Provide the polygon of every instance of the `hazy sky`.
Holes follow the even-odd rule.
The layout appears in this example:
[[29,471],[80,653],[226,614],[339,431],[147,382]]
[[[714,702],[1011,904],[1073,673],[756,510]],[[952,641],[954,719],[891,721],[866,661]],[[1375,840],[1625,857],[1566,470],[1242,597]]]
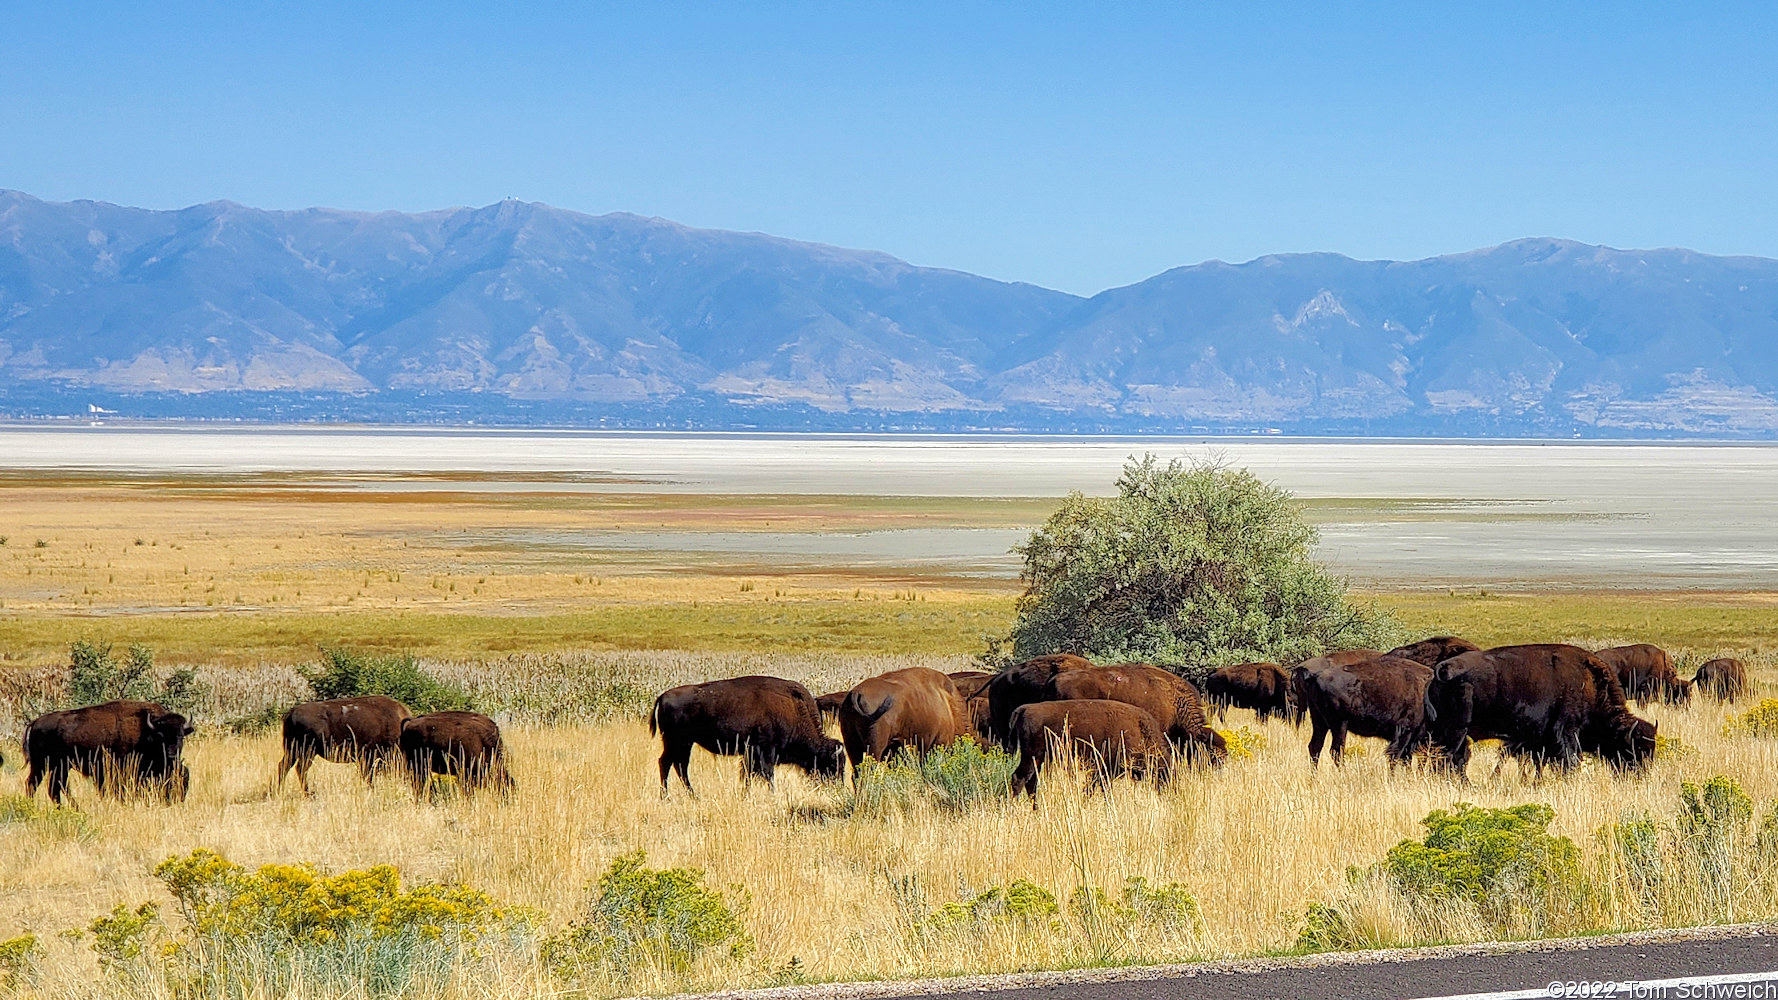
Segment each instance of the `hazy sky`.
[[52,200],[91,198],[165,209],[224,197],[257,206],[412,210],[522,198],[592,213],[620,210],[889,252],[910,260],[1087,293],[1138,280],[1175,265],[1285,251],[1329,250],[1367,257],[1411,257],[1463,250],[1528,235],[1778,256],[1778,5],[1478,4],[985,5],[950,1],[928,4],[498,5],[360,3],[9,5],[0,22],[0,184]]

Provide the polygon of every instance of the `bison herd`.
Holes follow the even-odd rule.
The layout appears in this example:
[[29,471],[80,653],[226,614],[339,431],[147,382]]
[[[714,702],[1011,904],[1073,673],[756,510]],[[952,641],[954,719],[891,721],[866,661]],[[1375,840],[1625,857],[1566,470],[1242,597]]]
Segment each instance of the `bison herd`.
[[[1034,657],[995,673],[907,668],[868,679],[848,690],[815,696],[799,683],[774,677],[743,677],[675,687],[657,698],[648,725],[663,740],[659,768],[663,794],[675,770],[689,790],[686,768],[694,744],[717,754],[744,756],[750,773],[770,781],[776,764],[791,764],[821,778],[837,778],[866,759],[886,760],[901,750],[920,755],[967,735],[1018,754],[1012,791],[1035,795],[1039,770],[1060,750],[1092,763],[1099,782],[1121,773],[1167,782],[1177,761],[1218,766],[1228,757],[1224,738],[1206,724],[1205,703],[1221,717],[1232,706],[1311,727],[1309,754],[1316,764],[1331,735],[1331,758],[1340,764],[1348,735],[1384,739],[1392,767],[1425,756],[1435,768],[1463,779],[1474,741],[1499,740],[1504,760],[1567,771],[1589,754],[1620,770],[1640,769],[1655,753],[1656,725],[1631,713],[1627,701],[1684,703],[1696,687],[1726,701],[1746,692],[1745,667],[1736,659],[1709,660],[1691,680],[1680,679],[1667,653],[1647,643],[1592,652],[1562,643],[1482,649],[1458,637],[1438,636],[1388,651],[1342,650],[1309,659],[1287,670],[1274,663],[1246,663],[1217,670],[1206,679],[1202,699],[1196,686],[1171,671],[1141,663],[1101,666],[1069,653]],[[836,721],[842,739],[835,740],[823,729],[823,719]]]
[[[379,695],[304,703],[293,707],[282,720],[284,753],[276,778],[278,786],[293,767],[305,792],[309,791],[307,774],[315,758],[357,763],[367,783],[387,764],[401,763],[412,779],[416,796],[425,796],[433,774],[453,775],[467,791],[486,785],[505,792],[512,787],[498,727],[487,715],[457,711],[415,715],[399,701]],[[29,723],[23,743],[27,759],[26,794],[32,796],[47,775],[50,800],[60,805],[66,793],[69,772],[75,769],[89,778],[101,795],[121,796],[143,791],[169,802],[183,801],[189,787],[189,770],[181,759],[185,739],[193,730],[186,717],[156,704],[138,701],[113,702],[43,715]]]
[[[1644,643],[1592,652],[1563,643],[1482,648],[1444,635],[1387,651],[1343,650],[1308,659],[1287,670],[1273,663],[1247,663],[1216,670],[1199,688],[1172,671],[1140,662],[1103,666],[1069,653],[1034,657],[1001,670],[942,673],[922,666],[892,671],[818,698],[796,681],[754,675],[675,687],[656,698],[647,725],[663,741],[658,773],[664,795],[674,771],[689,791],[688,764],[693,746],[744,759],[748,774],[771,781],[780,763],[835,780],[870,758],[883,761],[902,751],[920,755],[968,736],[1019,755],[1011,789],[1035,797],[1040,769],[1060,751],[1091,763],[1100,782],[1124,774],[1166,783],[1178,762],[1220,766],[1229,755],[1224,739],[1206,722],[1205,703],[1221,717],[1233,706],[1310,727],[1309,756],[1315,765],[1330,739],[1333,764],[1341,764],[1348,735],[1385,740],[1392,768],[1424,754],[1434,767],[1463,779],[1475,740],[1499,740],[1504,761],[1568,771],[1589,754],[1622,771],[1640,768],[1655,754],[1656,725],[1631,713],[1628,702],[1685,704],[1696,690],[1727,702],[1747,693],[1746,667],[1736,658],[1710,659],[1689,680],[1679,677],[1670,655]],[[465,790],[513,788],[499,728],[487,715],[459,710],[418,715],[391,697],[371,696],[301,703],[284,715],[277,785],[294,769],[305,794],[314,759],[355,764],[368,784],[387,766],[404,770],[421,798],[435,775],[451,775]],[[184,716],[147,701],[115,701],[41,716],[26,727],[27,795],[46,780],[52,801],[63,802],[71,770],[87,776],[102,796],[146,792],[170,802],[184,800],[191,775],[181,756],[192,727]],[[828,735],[823,720],[836,722],[841,739]]]

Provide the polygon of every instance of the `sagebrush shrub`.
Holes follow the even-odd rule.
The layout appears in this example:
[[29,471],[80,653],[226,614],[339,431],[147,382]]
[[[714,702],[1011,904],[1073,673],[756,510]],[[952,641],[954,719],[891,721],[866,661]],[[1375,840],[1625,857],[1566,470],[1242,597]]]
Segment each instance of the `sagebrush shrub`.
[[1551,894],[1570,894],[1582,885],[1577,848],[1569,838],[1549,835],[1547,829],[1555,814],[1548,805],[1526,804],[1497,810],[1460,802],[1453,811],[1435,810],[1422,821],[1428,832],[1422,841],[1404,840],[1388,852],[1380,867],[1395,887],[1411,900],[1439,901],[1454,898],[1468,901],[1496,927],[1506,931],[1516,916],[1544,909]]
[[120,905],[85,928],[93,950],[111,973],[139,983],[159,979],[179,996],[284,996],[297,984],[347,994],[381,997],[433,992],[466,961],[476,958],[475,943],[489,935],[525,936],[538,917],[529,910],[501,906],[480,890],[448,883],[427,883],[404,889],[397,871],[388,865],[330,875],[307,865],[269,865],[250,870],[207,849],[164,860],[153,872],[173,897],[180,919],[175,930],[162,922],[155,902],[132,909]]
[[41,951],[34,935],[26,934],[0,942],[0,989],[11,991],[19,989],[31,975]]
[[593,886],[594,895],[583,918],[542,942],[541,958],[556,977],[571,982],[602,973],[621,980],[646,967],[683,974],[704,953],[718,948],[733,960],[749,955],[754,945],[735,909],[722,894],[703,885],[704,871],[690,868],[651,869],[645,866],[646,852],[639,850],[616,858]]
[[948,810],[963,811],[984,803],[1008,799],[1011,794],[1011,776],[1017,765],[1017,756],[998,746],[986,746],[967,736],[950,745],[934,747],[923,756],[905,750],[883,763],[867,757],[855,771],[851,803],[852,811],[867,815],[881,815],[925,800]]
[[118,700],[137,700],[157,702],[175,712],[190,713],[208,694],[192,667],[175,668],[164,680],[157,680],[152,649],[144,645],[131,644],[122,662],[115,657],[112,644],[83,639],[70,644],[67,692],[75,705],[83,706]]
[[1018,601],[1010,655],[1016,658],[1067,651],[1098,659],[1137,660],[1178,665],[1194,675],[1228,663],[1262,660],[1291,663],[1333,648],[1393,646],[1398,628],[1386,614],[1349,601],[1345,583],[1312,559],[1316,532],[1302,518],[1287,491],[1261,481],[1250,472],[1213,462],[1159,464],[1151,455],[1125,465],[1115,497],[1099,498],[1076,492],[1016,551],[1023,559],[1026,590]]
[[328,699],[382,695],[396,699],[417,713],[468,709],[472,707],[470,698],[464,691],[423,671],[413,656],[378,657],[340,648],[323,648],[320,664],[314,668],[305,668],[298,671],[308,683],[318,699]]

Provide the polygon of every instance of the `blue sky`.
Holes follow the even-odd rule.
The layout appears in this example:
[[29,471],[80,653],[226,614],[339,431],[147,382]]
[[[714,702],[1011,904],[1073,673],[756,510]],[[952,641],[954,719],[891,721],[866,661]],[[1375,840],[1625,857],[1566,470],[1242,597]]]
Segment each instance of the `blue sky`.
[[620,210],[889,252],[913,261],[1087,293],[1135,281],[1176,265],[1309,249],[1397,259],[1464,250],[1529,235],[1778,257],[1778,5],[1491,4],[848,4],[528,5],[254,4],[10,6],[0,24],[0,184],[54,200],[92,198],[165,209],[223,197],[258,206],[412,210],[522,198],[593,213]]

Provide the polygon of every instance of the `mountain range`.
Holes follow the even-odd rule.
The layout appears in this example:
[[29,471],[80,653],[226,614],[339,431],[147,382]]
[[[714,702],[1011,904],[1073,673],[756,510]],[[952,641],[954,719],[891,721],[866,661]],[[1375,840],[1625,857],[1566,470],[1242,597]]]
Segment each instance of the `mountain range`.
[[628,214],[591,216],[520,201],[423,213],[259,210],[223,201],[163,212],[88,201],[54,203],[0,190],[0,414],[26,418],[103,407],[128,414],[259,418],[530,421],[613,425],[853,429],[1180,430],[1474,435],[1767,437],[1778,434],[1778,261],[1671,250],[1620,250],[1542,237],[1417,261],[1363,261],[1324,252],[1192,265],[1089,297],[910,264],[889,256],[746,233],[702,230]]

